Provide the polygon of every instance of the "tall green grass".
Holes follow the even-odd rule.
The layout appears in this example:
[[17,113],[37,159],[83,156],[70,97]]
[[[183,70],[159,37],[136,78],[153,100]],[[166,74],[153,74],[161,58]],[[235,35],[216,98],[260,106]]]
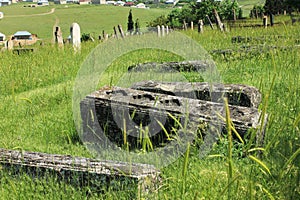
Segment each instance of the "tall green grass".
[[[268,123],[266,128],[264,145],[251,144],[249,137],[244,140],[245,144],[224,137],[219,140],[218,144],[214,145],[209,157],[199,159],[198,147],[192,143],[186,154],[170,165],[162,169],[163,181],[156,194],[150,194],[158,199],[298,199],[300,195],[299,181],[300,115],[299,97],[300,93],[300,54],[299,47],[295,46],[295,40],[300,36],[299,25],[289,25],[263,29],[236,29],[226,33],[206,29],[203,34],[199,34],[195,31],[185,32],[196,40],[207,50],[230,48],[239,48],[241,44],[231,44],[231,37],[239,35],[244,36],[256,37],[274,35],[282,35],[286,37],[273,41],[268,41],[263,45],[272,45],[292,47],[287,50],[273,49],[253,55],[249,54],[236,54],[225,58],[214,54],[214,58],[224,83],[240,83],[256,86],[263,93],[263,102],[259,109],[268,113]],[[11,149],[19,149],[52,153],[68,154],[91,157],[92,156],[81,143],[77,135],[72,119],[72,110],[71,103],[73,83],[77,71],[87,55],[95,47],[97,43],[83,43],[81,54],[74,54],[71,48],[67,46],[62,50],[50,45],[38,47],[36,52],[19,56],[6,52],[1,53],[0,117],[1,147]],[[61,182],[57,182],[55,177],[49,175],[48,179],[32,179],[23,174],[17,177],[11,176],[10,172],[0,169],[1,177],[0,186],[0,196],[5,199],[32,198],[40,199],[47,197],[54,199],[66,199],[73,198],[80,199],[88,197],[92,199],[129,199],[124,191],[107,191],[100,193],[89,188],[80,188]],[[114,85],[126,70],[128,65],[145,61],[168,61],[181,60],[177,56],[163,52],[147,50],[125,55],[116,60],[106,72],[103,81],[99,85]],[[244,45],[257,45],[250,43]]]

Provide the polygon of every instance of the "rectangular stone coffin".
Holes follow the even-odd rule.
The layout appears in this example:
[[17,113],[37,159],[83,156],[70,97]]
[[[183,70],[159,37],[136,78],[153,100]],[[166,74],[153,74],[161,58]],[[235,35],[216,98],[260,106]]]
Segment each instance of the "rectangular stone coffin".
[[206,82],[168,82],[146,81],[136,83],[130,88],[140,90],[173,95],[185,97],[202,100],[209,101],[219,102],[223,102],[222,97],[227,97],[228,101],[228,104],[233,105],[258,108],[258,107],[261,102],[261,94],[257,88],[250,86],[239,84],[210,84]]
[[128,190],[128,192],[132,191],[135,196],[137,191],[140,192],[146,192],[154,190],[155,185],[159,180],[160,171],[151,165],[143,164],[130,163],[105,160],[107,161],[101,161],[89,158],[75,157],[64,155],[50,154],[34,152],[28,152],[13,150],[8,150],[0,148],[0,165],[5,169],[15,172],[14,174],[19,175],[21,172],[26,173],[32,176],[37,177],[48,175],[53,173],[57,175],[59,179],[80,187],[88,186],[92,189],[96,187],[97,191],[98,191],[104,188],[108,188],[118,190]]
[[[137,143],[137,138],[139,138],[140,124],[144,126],[150,123],[149,130],[151,142],[157,146],[167,141],[163,129],[151,137],[151,133],[157,131],[154,129],[162,127],[157,121],[161,122],[166,130],[171,134],[175,123],[174,117],[180,120],[182,127],[188,119],[187,128],[194,131],[194,135],[197,131],[197,127],[202,124],[210,126],[216,126],[220,122],[221,131],[226,133],[226,125],[216,113],[219,112],[220,116],[225,116],[224,111],[224,105],[220,103],[164,94],[119,87],[112,87],[110,88],[103,88],[87,96],[81,102],[81,115],[83,123],[83,136],[88,142],[92,143],[98,140],[105,140],[107,138],[121,147],[124,142],[124,126],[127,133],[131,133],[127,139],[132,147],[139,147]],[[257,128],[259,125],[260,113],[257,108],[229,105],[231,115],[231,119],[238,133],[243,137],[250,128]],[[100,131],[104,132],[105,137],[103,139]],[[152,122],[150,119],[152,115]]]

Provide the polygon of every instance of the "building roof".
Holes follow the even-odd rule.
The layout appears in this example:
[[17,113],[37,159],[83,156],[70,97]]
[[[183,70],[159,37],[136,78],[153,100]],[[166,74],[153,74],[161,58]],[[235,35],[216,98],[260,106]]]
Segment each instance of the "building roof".
[[26,31],[18,31],[13,35],[16,36],[25,36],[32,35],[30,32]]

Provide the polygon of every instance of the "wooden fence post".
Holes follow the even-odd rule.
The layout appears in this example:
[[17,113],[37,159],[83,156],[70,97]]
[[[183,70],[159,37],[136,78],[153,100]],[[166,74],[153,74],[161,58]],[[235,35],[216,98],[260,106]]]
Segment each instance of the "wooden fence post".
[[206,15],[207,20],[208,19],[211,29],[213,30],[214,28],[213,24],[210,19],[208,15]]
[[222,32],[223,31],[224,31],[223,23],[222,23],[220,18],[216,9],[213,10],[217,23],[217,24]]
[[119,32],[122,38],[124,38],[124,33],[122,29],[122,27],[119,23],[118,28]]
[[113,28],[115,37],[118,39],[118,36],[117,31],[115,25]]
[[272,14],[270,14],[270,25],[273,26],[274,24],[274,15]]
[[236,21],[237,20],[236,16],[236,12],[234,8],[232,11],[233,11],[233,20]]
[[187,24],[185,20],[183,22],[183,29],[186,30],[187,30]]

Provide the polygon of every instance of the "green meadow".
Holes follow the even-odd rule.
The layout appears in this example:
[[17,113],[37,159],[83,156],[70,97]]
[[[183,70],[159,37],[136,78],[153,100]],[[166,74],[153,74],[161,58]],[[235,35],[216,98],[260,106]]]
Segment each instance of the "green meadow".
[[[284,199],[300,199],[300,47],[300,22],[293,25],[283,23],[287,18],[277,17],[278,26],[265,28],[237,28],[224,33],[206,26],[203,34],[198,34],[196,30],[181,32],[196,41],[209,52],[216,50],[233,49],[234,53],[225,55],[211,54],[220,74],[220,79],[225,83],[245,84],[255,86],[261,91],[263,99],[259,109],[268,114],[268,121],[265,133],[264,145],[255,144],[252,137],[256,130],[251,130],[243,143],[235,141],[225,135],[219,139],[207,156],[200,159],[198,146],[192,143],[186,153],[172,164],[160,169],[162,173],[162,182],[155,193],[144,195],[144,199]],[[19,30],[27,30],[36,34],[45,41],[43,45],[36,44],[36,52],[18,55],[5,51],[0,53],[0,134],[0,148],[90,157],[94,157],[80,141],[73,121],[72,100],[74,81],[82,64],[97,45],[102,45],[100,41],[82,43],[81,52],[76,54],[70,45],[59,48],[51,43],[53,26],[56,22],[62,28],[64,39],[68,36],[71,23],[77,21],[83,33],[100,34],[104,30],[110,34],[114,25],[121,24],[125,30],[129,8],[106,6],[52,5],[48,7],[30,8],[20,4],[0,9],[6,15],[0,22],[0,32],[10,35]],[[64,182],[51,175],[45,177],[33,178],[25,173],[13,176],[10,171],[0,167],[0,199],[132,199],[131,195],[125,191],[107,188],[100,191],[87,187],[80,188]],[[120,79],[130,65],[145,62],[181,61],[182,58],[169,52],[149,49],[144,49],[126,54],[116,58],[102,76],[99,85],[117,85]],[[138,17],[143,27],[152,19],[170,10],[160,9],[133,9],[134,20]],[[260,39],[241,43],[232,43],[231,38],[237,36],[248,37]],[[15,16],[50,12],[53,7],[56,11],[52,14],[23,17]],[[189,74],[184,74],[189,81],[199,81],[199,77]],[[251,52],[237,50],[255,47]]]
[[[91,33],[96,39],[104,31],[109,34],[113,33],[113,27],[121,24],[125,32],[127,28],[127,19],[130,8],[126,7],[121,7],[109,5],[82,5],[74,4],[60,5],[50,4],[50,6],[38,7],[27,7],[28,3],[21,3],[14,5],[5,7],[1,7],[0,11],[4,13],[4,18],[0,22],[0,32],[7,35],[11,35],[20,30],[27,30],[33,34],[37,34],[39,38],[47,40],[52,39],[53,35],[53,26],[56,25],[60,26],[63,34],[64,39],[68,37],[70,33],[70,27],[73,22],[76,22],[80,25],[82,33]],[[160,15],[168,12],[168,10],[158,9],[141,9],[133,8],[133,20],[139,19],[141,27],[145,27],[146,23],[154,19]],[[52,9],[55,9],[53,13],[44,15],[40,14],[50,13]]]

